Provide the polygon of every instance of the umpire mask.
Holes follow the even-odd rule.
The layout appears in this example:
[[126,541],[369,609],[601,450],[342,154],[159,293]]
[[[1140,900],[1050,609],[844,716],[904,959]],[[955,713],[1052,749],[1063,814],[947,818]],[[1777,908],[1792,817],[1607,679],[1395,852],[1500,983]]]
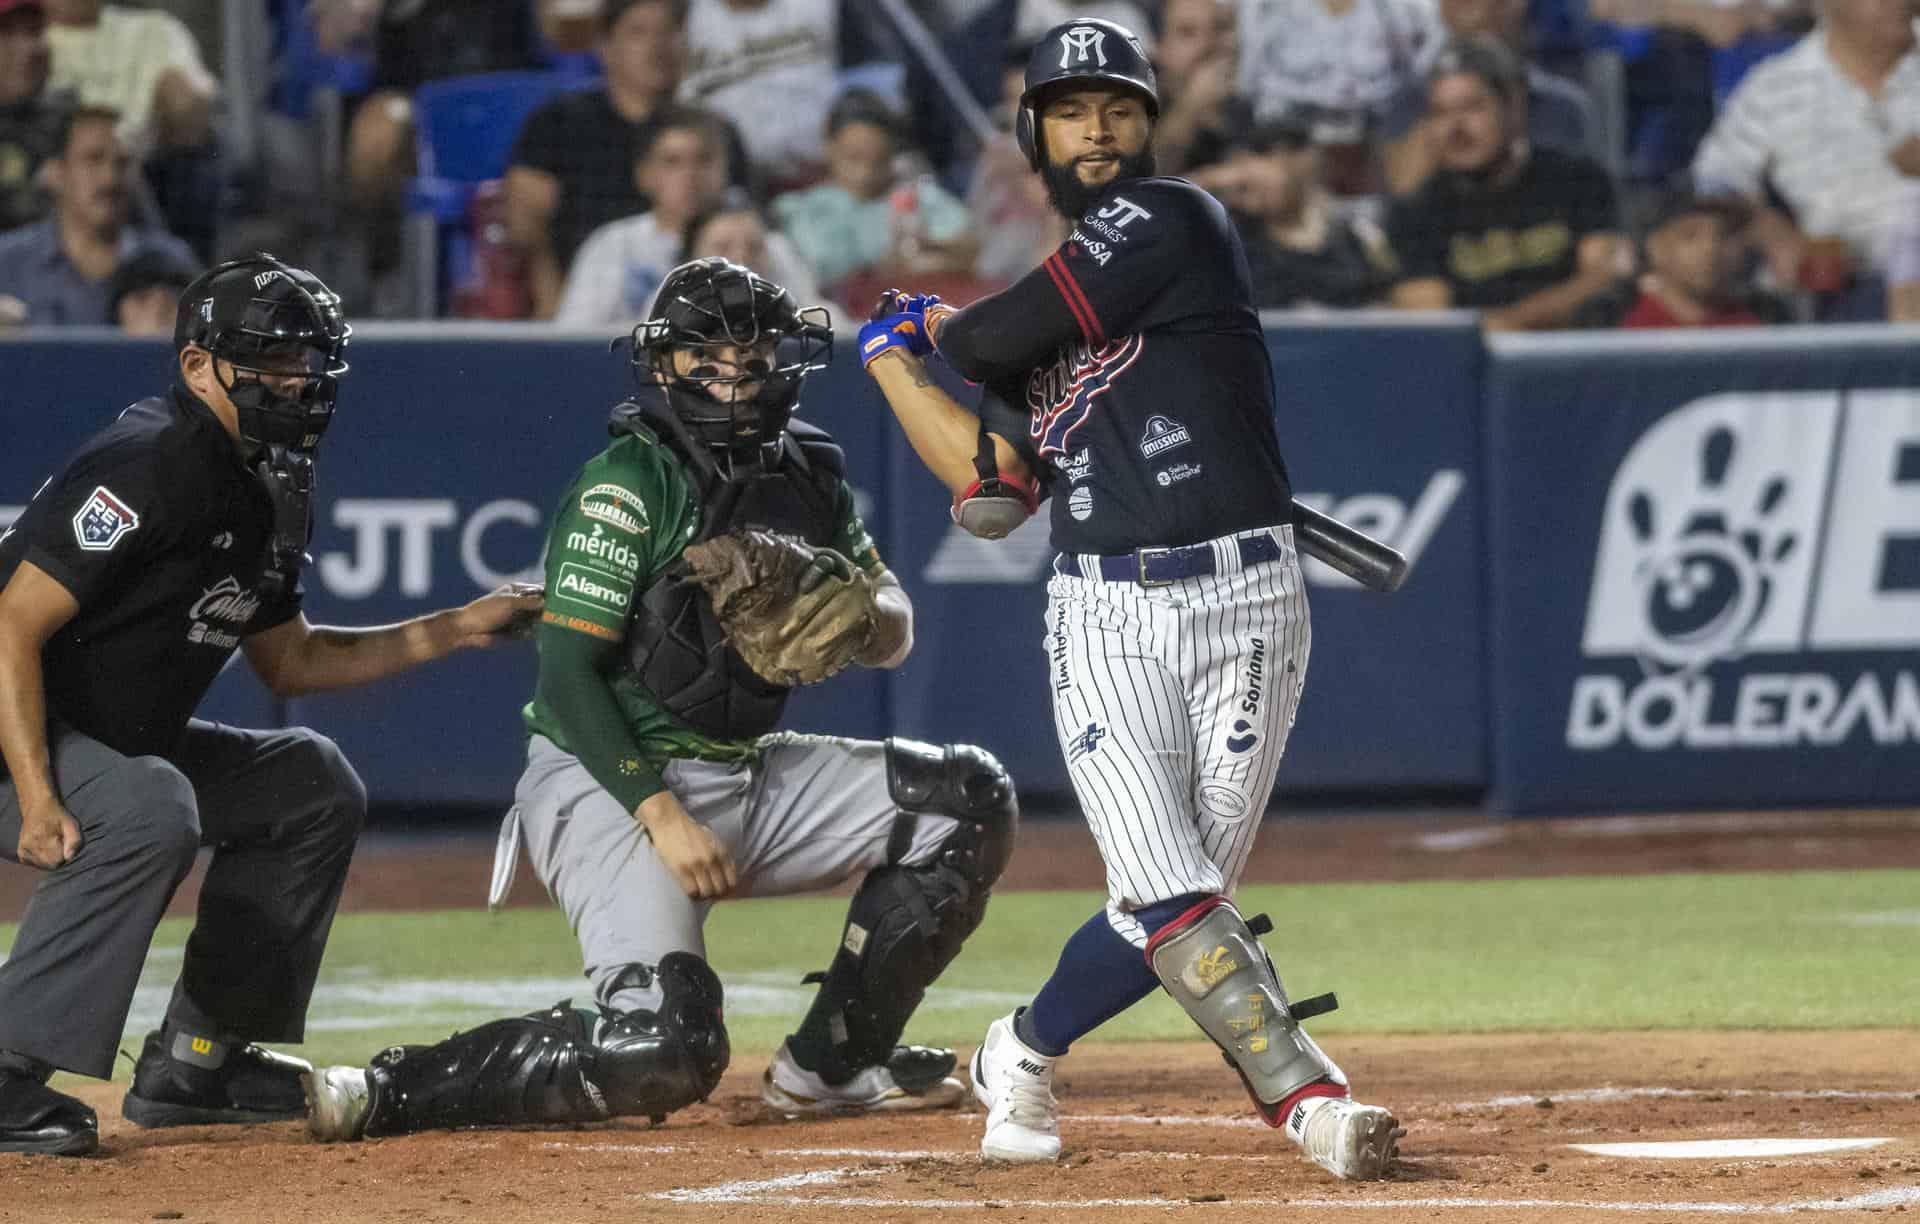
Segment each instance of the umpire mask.
[[636,327],[630,337],[630,359],[641,387],[662,386],[671,407],[696,440],[732,459],[777,446],[797,404],[805,375],[824,367],[831,358],[832,334],[824,308],[798,309],[786,289],[725,258],[709,257],[684,263],[668,274],[658,291],[651,316]]
[[215,376],[236,408],[240,436],[254,447],[312,451],[330,423],[340,377],[348,371],[345,353],[352,330],[341,315],[339,299],[318,277],[263,252],[217,266],[196,279],[181,295],[175,326],[176,353],[196,345],[232,368],[232,382],[225,381],[216,363]]

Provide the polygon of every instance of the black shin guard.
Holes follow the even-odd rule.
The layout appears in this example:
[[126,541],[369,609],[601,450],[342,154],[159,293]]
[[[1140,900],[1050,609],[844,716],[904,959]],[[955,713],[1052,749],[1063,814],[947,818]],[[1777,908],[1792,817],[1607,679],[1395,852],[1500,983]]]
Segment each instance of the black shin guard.
[[906,854],[919,813],[928,812],[953,818],[960,824],[929,863],[917,866],[891,865],[871,871],[852,901],[840,946],[827,972],[807,979],[820,982],[820,992],[788,1046],[797,1061],[830,1083],[843,1082],[863,1068],[886,1062],[929,985],[945,970],[983,918],[990,890],[1007,863],[1019,817],[1012,782],[992,755],[968,745],[938,747],[893,738],[886,743],[890,793],[901,810],[903,835],[896,837],[896,856]]
[[703,961],[687,953],[672,953],[655,970],[666,996],[659,1010],[594,1014],[563,1003],[545,1011],[493,1022],[457,1034],[434,1046],[393,1047],[376,1057],[367,1069],[372,1097],[365,1133],[371,1136],[476,1126],[593,1122],[624,1115],[663,1116],[709,1095],[729,1061],[729,1044],[721,1019],[721,983]]

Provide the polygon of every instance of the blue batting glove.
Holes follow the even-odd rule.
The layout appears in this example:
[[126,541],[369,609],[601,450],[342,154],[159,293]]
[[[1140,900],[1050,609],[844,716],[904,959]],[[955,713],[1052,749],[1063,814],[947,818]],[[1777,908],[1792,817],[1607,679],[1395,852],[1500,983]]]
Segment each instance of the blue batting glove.
[[864,324],[858,334],[859,353],[864,367],[886,351],[897,349],[915,357],[925,357],[932,349],[923,315],[901,312],[888,315]]
[[869,320],[877,320],[890,315],[902,313],[915,314],[924,314],[929,307],[939,305],[941,300],[937,294],[913,294],[897,289],[888,289],[882,294],[869,316]]

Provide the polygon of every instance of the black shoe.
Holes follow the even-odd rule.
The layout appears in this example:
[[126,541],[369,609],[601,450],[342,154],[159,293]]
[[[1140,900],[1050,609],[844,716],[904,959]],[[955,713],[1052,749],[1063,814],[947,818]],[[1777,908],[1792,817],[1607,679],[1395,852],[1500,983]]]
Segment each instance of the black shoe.
[[133,1082],[123,1100],[122,1113],[127,1120],[146,1128],[215,1124],[244,1124],[299,1119],[307,1115],[302,1077],[314,1070],[308,1062],[249,1045],[230,1048],[224,1064],[215,1070],[198,1067],[174,1057],[163,1047],[160,1031],[149,1032],[134,1072]]
[[35,1077],[10,1069],[0,1069],[0,1152],[79,1156],[94,1152],[98,1145],[98,1124],[94,1111],[78,1100],[48,1088]]

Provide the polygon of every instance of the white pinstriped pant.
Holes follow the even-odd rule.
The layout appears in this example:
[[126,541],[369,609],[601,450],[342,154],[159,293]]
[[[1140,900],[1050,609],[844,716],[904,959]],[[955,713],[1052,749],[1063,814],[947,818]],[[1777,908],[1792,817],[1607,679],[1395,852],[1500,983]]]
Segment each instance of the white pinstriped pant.
[[1147,936],[1130,911],[1188,893],[1230,893],[1238,881],[1268,801],[1303,689],[1312,633],[1291,525],[1242,534],[1272,534],[1281,546],[1281,558],[1243,570],[1233,536],[1212,540],[1217,572],[1154,587],[1054,573],[1048,584],[1047,649],[1056,728],[1073,787],[1108,869],[1108,914],[1118,934],[1143,947]]

